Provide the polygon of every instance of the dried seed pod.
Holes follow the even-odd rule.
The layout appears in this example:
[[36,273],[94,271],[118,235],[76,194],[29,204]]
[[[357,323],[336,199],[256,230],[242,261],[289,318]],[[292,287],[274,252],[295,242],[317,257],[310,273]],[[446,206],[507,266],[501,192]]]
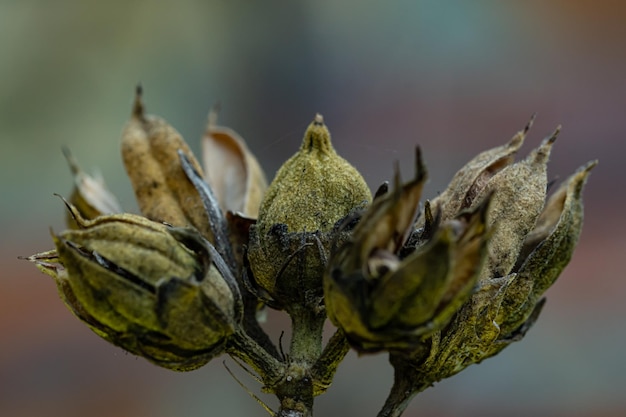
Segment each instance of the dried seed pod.
[[488,215],[488,223],[494,226],[494,231],[488,246],[489,254],[482,273],[481,278],[497,277],[507,275],[514,265],[527,235],[533,228],[544,205],[547,185],[547,164],[551,148],[559,132],[559,128],[525,159],[503,169],[487,181],[483,188],[477,192],[476,201],[481,201],[489,192],[494,194]]
[[595,161],[583,166],[562,185],[544,204],[546,184],[546,163],[558,130],[524,160],[507,166],[492,176],[472,193],[478,200],[488,192],[494,193],[488,215],[488,224],[493,224],[494,230],[489,239],[489,257],[482,270],[477,289],[459,310],[449,324],[412,349],[397,350],[390,353],[390,361],[395,369],[396,381],[410,381],[409,385],[395,384],[390,395],[389,407],[397,407],[390,398],[411,396],[435,382],[453,375],[473,364],[495,355],[511,343],[521,339],[537,319],[545,302],[541,297],[548,287],[552,285],[569,261],[581,230],[583,214],[582,190],[590,171],[596,165]]
[[346,333],[353,347],[361,351],[374,351],[384,349],[409,348],[418,344],[426,337],[446,325],[460,307],[472,293],[485,253],[486,236],[485,217],[487,202],[477,210],[466,213],[442,225],[431,240],[405,258],[400,258],[400,251],[413,225],[422,188],[426,175],[418,151],[415,178],[401,187],[397,173],[394,190],[379,197],[363,215],[350,240],[336,251],[330,261],[330,270],[324,280],[325,300],[329,319]]
[[582,191],[590,173],[598,161],[593,161],[581,167],[562,184],[550,197],[537,221],[535,228],[527,235],[515,266],[512,271],[517,277],[508,291],[498,319],[504,333],[508,333],[519,327],[531,314],[535,305],[543,294],[556,280],[571,259],[582,228],[583,208]]
[[[515,155],[524,142],[526,136],[534,121],[534,114],[523,130],[517,132],[507,144],[487,150],[479,154],[457,172],[446,189],[441,194],[431,201],[431,206],[437,209],[442,220],[451,219],[464,209],[469,207],[478,200],[477,195],[491,178],[503,169],[513,163]],[[424,220],[422,216],[420,226]]]
[[243,215],[254,218],[258,216],[259,207],[267,186],[265,175],[257,160],[248,148],[244,140],[232,129],[217,125],[217,109],[213,108],[209,114],[209,119],[202,142],[202,150],[206,181],[211,187],[224,212],[230,211],[243,213]]
[[205,237],[213,242],[213,234],[201,200],[195,187],[188,179],[181,165],[179,151],[186,155],[194,169],[202,176],[203,171],[180,134],[163,119],[145,114],[141,97],[141,90],[138,88],[132,116],[122,133],[121,150],[125,167],[132,184],[141,212],[149,219],[181,227],[193,226]]
[[[86,219],[92,219],[101,215],[107,215],[122,212],[121,206],[114,194],[109,191],[101,175],[97,175],[91,176],[82,170],[75,159],[67,148],[63,148],[63,152],[66,158],[74,179],[74,187],[69,201],[74,205],[82,217]],[[68,215],[67,222],[69,227],[76,228],[77,226],[73,218]]]
[[362,177],[355,168],[337,154],[331,144],[330,135],[321,115],[317,115],[306,131],[300,150],[283,165],[270,185],[261,205],[258,221],[250,230],[249,262],[256,281],[264,292],[276,300],[281,300],[282,307],[288,305],[316,303],[321,305],[322,291],[322,278],[326,265],[326,259],[332,242],[336,239],[342,240],[337,232],[337,224],[345,217],[368,204],[371,200],[370,191]]
[[75,208],[69,206],[81,229],[65,231],[53,237],[57,250],[28,258],[54,278],[62,297],[73,312],[100,336],[134,354],[140,355],[161,366],[181,371],[195,369],[223,351],[225,341],[233,331],[241,316],[241,298],[233,277],[216,262],[208,242],[191,229],[174,229],[136,215],[124,214],[101,216],[92,221],[81,219]]

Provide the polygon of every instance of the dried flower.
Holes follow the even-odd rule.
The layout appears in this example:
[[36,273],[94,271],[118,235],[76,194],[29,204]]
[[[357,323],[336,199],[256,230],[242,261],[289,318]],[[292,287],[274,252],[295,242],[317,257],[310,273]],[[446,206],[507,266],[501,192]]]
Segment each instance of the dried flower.
[[264,173],[257,160],[248,148],[244,140],[232,129],[217,125],[217,114],[218,108],[213,108],[209,114],[209,118],[202,144],[203,163],[205,170],[205,180],[209,183],[223,211],[243,214],[246,217],[257,218],[261,201],[267,188],[267,181]]
[[[68,149],[64,147],[63,151],[71,171],[74,178],[74,187],[69,202],[74,205],[82,217],[86,219],[93,219],[101,215],[107,215],[122,212],[121,206],[114,194],[109,191],[102,176],[98,173],[92,177],[82,170]],[[69,227],[75,228],[78,227],[73,218],[68,212],[67,222]]]

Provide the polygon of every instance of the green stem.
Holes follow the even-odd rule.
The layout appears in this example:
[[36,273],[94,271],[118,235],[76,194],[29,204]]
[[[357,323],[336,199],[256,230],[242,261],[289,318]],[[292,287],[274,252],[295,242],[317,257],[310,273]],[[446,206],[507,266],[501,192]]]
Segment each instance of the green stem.
[[341,329],[337,329],[324,349],[311,371],[313,378],[314,396],[322,394],[329,388],[339,365],[344,359],[350,348],[344,333]]
[[285,369],[285,365],[268,352],[244,331],[240,329],[234,333],[228,343],[227,350],[228,354],[241,360],[253,368],[262,378],[266,386],[272,386],[284,373]]
[[292,320],[292,335],[290,349],[290,362],[296,362],[309,369],[316,363],[322,352],[322,336],[324,323],[326,318],[325,314],[315,311],[304,306],[297,308],[289,312]]
[[406,409],[415,395],[432,385],[432,382],[425,380],[424,375],[417,370],[411,363],[409,359],[403,356],[390,354],[390,361],[394,368],[394,382],[384,405],[376,417],[399,417]]

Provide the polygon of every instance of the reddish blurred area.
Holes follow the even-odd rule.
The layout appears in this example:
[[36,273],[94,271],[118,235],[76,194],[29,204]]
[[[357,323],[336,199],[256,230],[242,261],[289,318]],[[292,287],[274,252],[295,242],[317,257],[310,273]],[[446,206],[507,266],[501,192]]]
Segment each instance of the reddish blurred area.
[[[550,177],[562,180],[588,160],[599,159],[585,192],[586,214],[584,232],[571,264],[547,295],[549,301],[537,324],[522,342],[417,396],[405,416],[522,416],[613,417],[626,415],[625,303],[626,281],[618,261],[626,254],[625,187],[622,158],[626,150],[626,1],[429,2],[303,2],[238,5],[221,2],[180,1],[176,6],[153,5],[144,1],[115,1],[89,6],[69,0],[56,7],[41,1],[0,3],[0,142],[1,232],[0,323],[0,416],[22,417],[263,415],[263,411],[230,376],[219,359],[195,373],[178,374],[157,368],[102,341],[73,317],[58,298],[53,281],[16,257],[51,248],[47,227],[62,229],[63,208],[51,193],[68,193],[71,183],[59,148],[68,144],[85,168],[98,165],[126,208],[136,207],[119,158],[116,140],[129,112],[134,82],[143,81],[148,110],[169,119],[196,149],[208,107],[216,100],[223,101],[223,122],[241,132],[271,177],[280,164],[297,149],[303,130],[316,111],[324,114],[338,151],[360,170],[372,188],[391,176],[394,161],[399,160],[405,177],[412,173],[413,146],[421,144],[430,175],[425,197],[436,195],[465,161],[483,149],[506,142],[537,111],[538,118],[521,153],[525,154],[560,123],[564,127],[551,156]],[[376,415],[393,378],[383,354],[358,358],[352,354],[340,368],[333,387],[316,402],[316,415]],[[271,313],[268,326],[275,340],[289,322],[279,314]],[[259,385],[227,359],[226,363],[257,394]]]

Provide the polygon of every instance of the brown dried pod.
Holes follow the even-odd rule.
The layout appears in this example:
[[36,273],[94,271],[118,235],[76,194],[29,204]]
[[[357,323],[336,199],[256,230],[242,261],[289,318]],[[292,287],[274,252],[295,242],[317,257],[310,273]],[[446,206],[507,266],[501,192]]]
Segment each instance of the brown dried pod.
[[[446,220],[452,218],[463,209],[471,206],[477,199],[477,195],[491,178],[503,169],[513,163],[515,155],[524,142],[526,136],[532,126],[534,119],[534,114],[523,130],[517,132],[507,144],[484,151],[477,155],[456,173],[444,191],[431,201],[431,206],[437,210],[442,220]],[[425,218],[421,217],[419,221],[421,226]]]
[[163,222],[180,227],[194,226],[205,237],[213,242],[213,234],[202,202],[195,187],[188,179],[181,165],[179,150],[186,156],[195,170],[202,176],[203,172],[200,166],[180,134],[163,119],[145,114],[141,96],[141,89],[138,89],[131,118],[124,129],[121,142],[121,151],[125,167],[132,184],[142,214],[154,221]]
[[[482,270],[476,291],[460,309],[448,325],[411,350],[396,350],[390,353],[390,361],[394,367],[396,375],[393,387],[382,415],[399,415],[398,411],[404,407],[408,398],[438,381],[456,374],[472,364],[493,356],[510,344],[521,339],[537,319],[545,302],[541,295],[551,286],[570,260],[581,230],[583,214],[582,190],[590,171],[596,165],[595,161],[586,164],[567,180],[544,204],[546,188],[546,164],[558,130],[548,138],[524,160],[508,165],[484,181],[472,182],[473,198],[465,203],[471,206],[488,192],[493,194],[487,222],[495,228],[488,241],[489,256]],[[473,172],[480,172],[485,168],[478,165],[473,168]],[[457,185],[467,186],[468,182],[460,181]],[[461,172],[471,171],[466,166]],[[460,191],[454,195],[464,194]],[[473,186],[482,183],[480,187]]]
[[327,312],[331,321],[345,332],[353,347],[360,351],[375,351],[383,349],[410,348],[447,324],[460,307],[472,293],[485,254],[486,234],[485,215],[488,201],[477,210],[465,213],[441,225],[430,241],[403,259],[400,254],[407,237],[412,228],[426,174],[418,151],[415,178],[401,187],[397,173],[394,190],[378,197],[363,215],[350,240],[336,250],[331,259],[329,272],[325,277],[325,297]]

